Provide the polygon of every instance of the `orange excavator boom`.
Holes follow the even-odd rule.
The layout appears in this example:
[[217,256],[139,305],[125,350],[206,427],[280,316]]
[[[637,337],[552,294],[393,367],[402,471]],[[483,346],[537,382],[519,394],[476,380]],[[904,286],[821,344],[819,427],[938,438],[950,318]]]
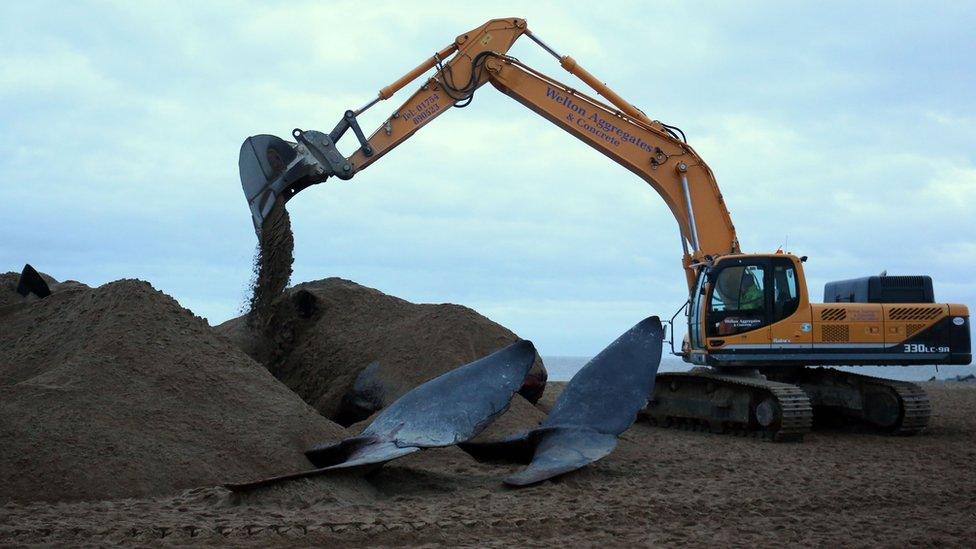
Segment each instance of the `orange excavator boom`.
[[[711,262],[716,257],[740,252],[734,226],[713,174],[701,157],[675,133],[675,128],[649,118],[570,57],[560,55],[528,29],[524,19],[508,18],[491,20],[466,33],[378,92],[378,96],[359,109],[347,111],[331,133],[294,130],[294,144],[265,134],[247,139],[241,151],[241,177],[257,231],[275,200],[287,200],[306,187],[333,176],[347,180],[376,161],[452,107],[466,105],[481,86],[488,83],[642,178],[659,193],[678,222],[684,254],[682,260],[690,290],[695,284],[697,267]],[[605,102],[556,80],[506,55],[516,40],[524,34],[559,60],[561,66],[595,91]],[[433,69],[433,74],[366,139],[356,120],[359,115]],[[351,128],[361,144],[348,158],[337,151],[336,142]]]

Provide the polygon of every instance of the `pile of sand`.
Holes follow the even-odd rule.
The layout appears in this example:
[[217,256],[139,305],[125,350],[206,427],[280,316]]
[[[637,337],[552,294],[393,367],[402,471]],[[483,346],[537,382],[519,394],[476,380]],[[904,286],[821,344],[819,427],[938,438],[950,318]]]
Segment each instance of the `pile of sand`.
[[[359,421],[391,403],[410,389],[441,374],[486,355],[519,339],[513,332],[466,307],[450,304],[416,304],[340,278],[330,278],[294,286],[275,301],[268,317],[268,329],[260,332],[249,328],[245,317],[229,321],[216,328],[238,346],[266,365],[272,373],[322,414],[345,425]],[[520,393],[531,401],[537,400],[544,390],[547,374],[538,356]]]
[[[514,333],[467,308],[449,304],[415,304],[339,278],[309,282],[285,291],[292,272],[294,240],[284,200],[278,200],[263,221],[254,266],[255,275],[248,314],[218,326],[217,330],[253,358],[266,366],[274,375],[324,415],[346,426],[361,421],[388,405],[413,388],[437,376],[490,353],[519,339]],[[539,356],[519,393],[533,403],[542,396],[548,376]],[[525,425],[532,425],[537,418],[522,414]]]
[[[171,493],[182,488],[245,480],[309,468],[302,452],[315,443],[339,439],[345,434],[340,427],[322,417],[269,374],[267,370],[213,332],[207,323],[143,281],[123,280],[92,289],[74,284],[42,300],[3,299],[7,306],[0,308],[0,465],[0,501],[102,499]],[[6,275],[0,295],[10,292]]]

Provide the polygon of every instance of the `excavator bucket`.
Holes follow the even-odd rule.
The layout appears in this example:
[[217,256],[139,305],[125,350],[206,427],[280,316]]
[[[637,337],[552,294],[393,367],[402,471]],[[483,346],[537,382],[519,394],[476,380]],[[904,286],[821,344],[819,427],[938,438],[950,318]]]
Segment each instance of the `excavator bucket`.
[[[260,233],[263,222],[275,203],[288,187],[286,170],[295,163],[298,156],[295,149],[296,145],[271,135],[256,135],[248,138],[242,145],[239,158],[239,167],[242,186],[252,214],[252,219],[256,232]],[[281,199],[287,200],[287,195]]]
[[21,296],[26,297],[32,293],[40,298],[45,298],[51,294],[51,290],[47,283],[35,269],[29,264],[26,263],[19,278],[16,290]]
[[417,387],[405,394],[388,407],[359,435],[334,444],[319,445],[307,451],[306,456],[317,469],[246,483],[225,485],[233,491],[243,491],[287,480],[316,476],[340,469],[371,469],[391,460],[425,448],[444,447],[471,440],[507,409],[513,396],[523,383],[535,359],[536,350],[530,341],[520,340],[487,356],[444,374]]
[[263,134],[250,137],[242,144],[239,157],[239,168],[242,187],[250,208],[256,233],[260,235],[264,220],[276,202],[282,200],[286,202],[302,190],[314,184],[322,182],[334,174],[342,179],[350,179],[356,170],[337,150],[335,142],[351,124],[358,130],[354,122],[344,119],[330,135],[315,130],[303,131],[295,128],[293,135],[297,142],[289,142],[275,136]]
[[590,361],[573,377],[557,400],[552,410],[540,427],[499,442],[462,444],[462,448],[477,457],[523,461],[531,460],[527,468],[505,479],[505,483],[512,486],[527,486],[578,469],[607,455],[615,448],[618,435],[631,426],[651,393],[661,358],[663,342],[663,330],[659,317],[649,317],[628,330]]

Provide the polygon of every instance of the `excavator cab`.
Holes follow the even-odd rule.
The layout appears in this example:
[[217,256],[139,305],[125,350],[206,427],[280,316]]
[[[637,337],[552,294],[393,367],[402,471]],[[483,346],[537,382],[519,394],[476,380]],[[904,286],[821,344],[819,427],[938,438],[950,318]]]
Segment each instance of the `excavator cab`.
[[[807,303],[801,263],[804,259],[788,254],[779,253],[771,255],[734,255],[721,258],[713,265],[700,270],[689,313],[690,362],[703,365],[708,363],[706,356],[709,349],[734,348],[770,348],[773,342],[770,336],[770,327],[792,319],[800,308],[800,302]],[[809,319],[801,319],[794,328],[790,342],[810,333]]]

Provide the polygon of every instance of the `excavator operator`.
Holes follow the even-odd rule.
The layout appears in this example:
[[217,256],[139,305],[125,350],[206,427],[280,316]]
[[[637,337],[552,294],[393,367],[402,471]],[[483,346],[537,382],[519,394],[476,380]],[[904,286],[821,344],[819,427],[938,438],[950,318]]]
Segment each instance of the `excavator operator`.
[[740,291],[739,308],[741,310],[750,311],[762,309],[764,296],[762,290],[758,288],[753,274],[745,271],[742,280],[742,287]]

